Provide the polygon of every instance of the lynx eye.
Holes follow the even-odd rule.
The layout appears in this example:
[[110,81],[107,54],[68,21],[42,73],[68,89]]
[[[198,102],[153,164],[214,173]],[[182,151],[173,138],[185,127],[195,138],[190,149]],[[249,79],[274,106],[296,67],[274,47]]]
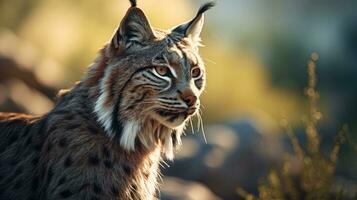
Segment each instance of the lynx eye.
[[199,78],[202,74],[202,72],[200,68],[198,67],[196,67],[192,69],[191,72],[191,76],[194,78]]
[[170,72],[171,71],[167,68],[169,67],[163,66],[157,66],[154,68],[157,73],[162,76],[168,76]]

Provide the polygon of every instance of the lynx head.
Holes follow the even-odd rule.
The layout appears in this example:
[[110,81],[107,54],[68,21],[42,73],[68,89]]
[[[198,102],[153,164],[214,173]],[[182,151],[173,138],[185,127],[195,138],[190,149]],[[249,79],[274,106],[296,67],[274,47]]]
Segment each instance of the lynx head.
[[199,55],[198,48],[200,44],[200,35],[204,21],[204,12],[213,6],[213,3],[204,4],[193,19],[170,30],[153,29],[143,11],[136,6],[136,0],[131,0],[131,5],[111,40],[105,47],[97,60],[90,69],[89,78],[99,84],[97,90],[97,97],[94,110],[97,115],[98,120],[104,127],[109,137],[118,137],[123,148],[127,150],[135,150],[136,143],[140,142],[147,147],[161,143],[164,147],[167,158],[172,158],[172,149],[180,140],[180,136],[187,120],[198,111],[200,104],[200,96],[205,86],[205,71],[204,64]]

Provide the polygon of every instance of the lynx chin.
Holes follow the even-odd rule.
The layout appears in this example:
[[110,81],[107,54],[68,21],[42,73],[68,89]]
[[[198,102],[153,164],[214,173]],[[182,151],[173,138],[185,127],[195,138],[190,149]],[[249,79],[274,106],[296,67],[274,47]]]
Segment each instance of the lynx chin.
[[214,6],[212,2],[202,5],[193,19],[170,30],[153,29],[143,11],[137,7],[135,0],[130,0],[131,5],[112,38],[100,51],[93,64],[89,66],[85,76],[71,89],[58,96],[58,100],[54,108],[44,116],[36,117],[23,114],[7,113],[0,113],[0,199],[13,200],[82,199],[123,200],[148,200],[157,199],[157,181],[159,174],[159,165],[163,158],[173,159],[175,150],[181,143],[181,135],[189,118],[197,113],[200,106],[200,96],[205,86],[205,67],[198,51],[200,44],[200,35],[204,22],[204,12]]

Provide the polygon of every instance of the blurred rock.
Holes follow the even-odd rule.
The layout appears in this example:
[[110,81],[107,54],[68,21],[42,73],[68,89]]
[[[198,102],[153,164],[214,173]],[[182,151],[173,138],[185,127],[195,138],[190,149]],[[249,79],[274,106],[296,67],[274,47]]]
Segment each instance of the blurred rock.
[[257,130],[253,121],[247,120],[246,120],[217,125],[213,125],[205,127],[207,141],[207,145],[201,133],[189,134],[183,138],[183,145],[181,150],[177,152],[177,157],[172,164],[169,163],[170,167],[164,167],[162,171],[164,175],[178,177],[183,179],[202,183],[212,190],[212,192],[216,194],[223,199],[238,199],[236,192],[237,187],[242,187],[246,189],[250,192],[256,192],[256,186],[260,178],[267,174],[269,169],[281,162],[284,154],[283,143],[276,135],[262,134]]
[[202,184],[195,182],[189,181],[185,181],[181,179],[170,177],[165,177],[163,181],[163,183],[160,190],[161,200],[221,200],[217,196],[212,193],[209,189]]

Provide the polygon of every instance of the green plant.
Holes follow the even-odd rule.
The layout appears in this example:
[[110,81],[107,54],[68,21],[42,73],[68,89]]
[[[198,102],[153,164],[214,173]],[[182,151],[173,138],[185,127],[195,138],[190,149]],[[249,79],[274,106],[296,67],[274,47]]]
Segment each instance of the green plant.
[[[318,111],[318,105],[319,94],[316,88],[317,81],[316,74],[316,63],[318,59],[318,53],[313,53],[308,63],[308,85],[305,91],[309,104],[309,110],[308,117],[305,128],[306,142],[305,148],[300,144],[294,133],[292,128],[286,119],[282,120],[282,125],[290,139],[294,150],[293,154],[287,154],[284,159],[280,170],[272,169],[266,178],[260,181],[258,188],[258,196],[251,194],[240,188],[237,189],[238,194],[243,198],[247,200],[255,200],[288,199],[297,200],[301,199],[314,200],[339,199],[343,199],[344,194],[342,189],[338,192],[332,192],[332,186],[335,170],[339,152],[341,145],[346,140],[348,128],[347,125],[343,125],[337,136],[328,156],[324,155],[320,150],[320,135],[317,127],[318,123],[322,116],[321,112]],[[293,172],[297,165],[300,166],[297,174]]]

